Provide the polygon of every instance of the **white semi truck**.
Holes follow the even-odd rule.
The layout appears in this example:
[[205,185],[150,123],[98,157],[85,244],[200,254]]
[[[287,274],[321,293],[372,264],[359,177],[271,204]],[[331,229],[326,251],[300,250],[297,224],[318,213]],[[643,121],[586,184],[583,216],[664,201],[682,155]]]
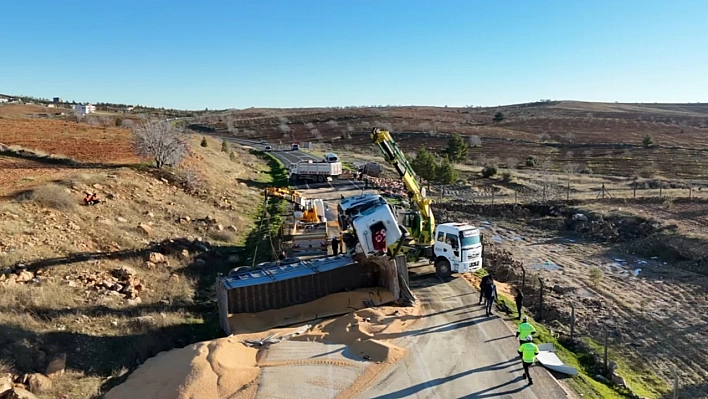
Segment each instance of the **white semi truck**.
[[291,164],[289,168],[289,175],[292,180],[313,180],[319,182],[331,181],[332,179],[340,176],[343,170],[341,162],[323,162],[303,161],[301,162]]

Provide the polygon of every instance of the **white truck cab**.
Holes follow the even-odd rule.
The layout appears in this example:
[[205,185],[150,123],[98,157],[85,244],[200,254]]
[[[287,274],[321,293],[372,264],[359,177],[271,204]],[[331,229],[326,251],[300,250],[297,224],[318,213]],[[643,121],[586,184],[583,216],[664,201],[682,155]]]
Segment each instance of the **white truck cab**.
[[[356,234],[357,243],[355,248],[365,254],[385,253],[389,247],[397,243],[403,234],[392,208],[382,196],[377,194],[367,194],[343,199],[338,203],[338,221],[341,229],[345,231],[352,226]],[[348,248],[352,246],[347,243]]]
[[436,226],[435,235],[435,241],[433,250],[434,254],[434,261],[437,274],[443,277],[448,277],[454,272],[461,273],[478,271],[482,266],[482,248],[481,235],[479,229],[471,225],[464,223],[444,223]]
[[330,163],[334,163],[339,161],[337,154],[332,153],[328,153],[324,155],[324,161]]

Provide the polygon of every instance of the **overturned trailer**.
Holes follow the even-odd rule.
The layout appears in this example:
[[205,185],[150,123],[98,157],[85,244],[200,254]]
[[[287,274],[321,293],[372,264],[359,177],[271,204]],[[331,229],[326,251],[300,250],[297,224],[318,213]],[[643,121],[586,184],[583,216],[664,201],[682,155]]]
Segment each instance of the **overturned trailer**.
[[307,260],[295,263],[248,271],[234,275],[217,277],[216,287],[220,324],[227,335],[232,333],[229,321],[231,315],[239,313],[255,313],[273,309],[278,309],[310,302],[335,293],[370,287],[384,287],[392,293],[394,300],[404,299],[412,302],[413,297],[408,288],[407,267],[405,257],[400,256],[393,260],[382,257],[371,259],[352,257],[348,254]]

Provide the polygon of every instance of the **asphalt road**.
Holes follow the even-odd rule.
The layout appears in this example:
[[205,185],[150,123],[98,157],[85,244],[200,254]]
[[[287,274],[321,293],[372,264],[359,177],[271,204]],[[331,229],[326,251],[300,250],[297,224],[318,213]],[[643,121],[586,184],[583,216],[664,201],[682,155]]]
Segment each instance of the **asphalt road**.
[[409,349],[409,354],[377,379],[358,398],[384,399],[409,398],[444,399],[448,398],[557,399],[569,397],[549,373],[538,364],[530,370],[535,385],[529,386],[523,377],[523,371],[517,352],[518,342],[509,328],[499,315],[486,317],[483,306],[478,305],[479,292],[470,287],[462,278],[455,278],[451,281],[444,282],[436,276],[430,266],[423,266],[412,271],[423,271],[421,275],[412,277],[411,288],[424,307],[424,315],[405,336],[393,342]]
[[[534,386],[527,385],[517,353],[518,343],[509,327],[499,315],[486,317],[482,306],[477,305],[479,293],[459,277],[446,282],[437,277],[429,265],[410,269],[415,273],[411,280],[411,288],[423,305],[424,313],[411,330],[392,338],[396,345],[408,348],[409,354],[368,384],[358,397],[381,399],[409,398],[444,399],[450,398],[559,399],[568,397],[552,376],[538,364],[531,369]],[[317,382],[318,388],[306,388],[301,394],[311,398],[331,398],[347,387],[341,379],[332,379],[345,371],[330,364],[308,365],[311,369],[273,369],[260,383],[272,380],[270,385],[259,388],[259,397],[267,398],[285,396],[293,392],[280,391],[278,381],[292,379],[303,382],[303,374],[330,375],[329,383]],[[347,196],[359,194],[362,188],[356,181],[338,180],[327,183],[304,184],[297,188],[311,198],[323,198],[333,204],[343,195]],[[293,348],[273,346],[274,354],[304,361],[330,352],[320,347],[321,355],[312,355],[302,348]],[[272,153],[287,166],[292,162],[318,158],[300,151],[277,151]],[[264,147],[258,141],[231,139],[233,141],[260,149]],[[353,374],[348,381],[355,380]]]

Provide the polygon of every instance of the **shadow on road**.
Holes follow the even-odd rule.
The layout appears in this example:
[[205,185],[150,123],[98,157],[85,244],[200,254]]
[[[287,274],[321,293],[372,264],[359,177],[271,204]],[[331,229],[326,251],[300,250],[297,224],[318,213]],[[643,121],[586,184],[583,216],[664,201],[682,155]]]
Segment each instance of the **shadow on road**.
[[[519,360],[516,358],[492,365],[476,368],[441,378],[438,378],[414,385],[404,389],[388,394],[378,396],[371,399],[388,399],[405,398],[427,389],[431,389],[449,382],[472,374],[481,372],[502,370],[515,365],[519,365]],[[489,391],[494,390],[518,381],[524,377],[517,377],[517,378],[501,385],[472,394],[474,396],[466,396],[466,398],[480,398],[493,397],[488,395],[480,396],[479,395]]]

